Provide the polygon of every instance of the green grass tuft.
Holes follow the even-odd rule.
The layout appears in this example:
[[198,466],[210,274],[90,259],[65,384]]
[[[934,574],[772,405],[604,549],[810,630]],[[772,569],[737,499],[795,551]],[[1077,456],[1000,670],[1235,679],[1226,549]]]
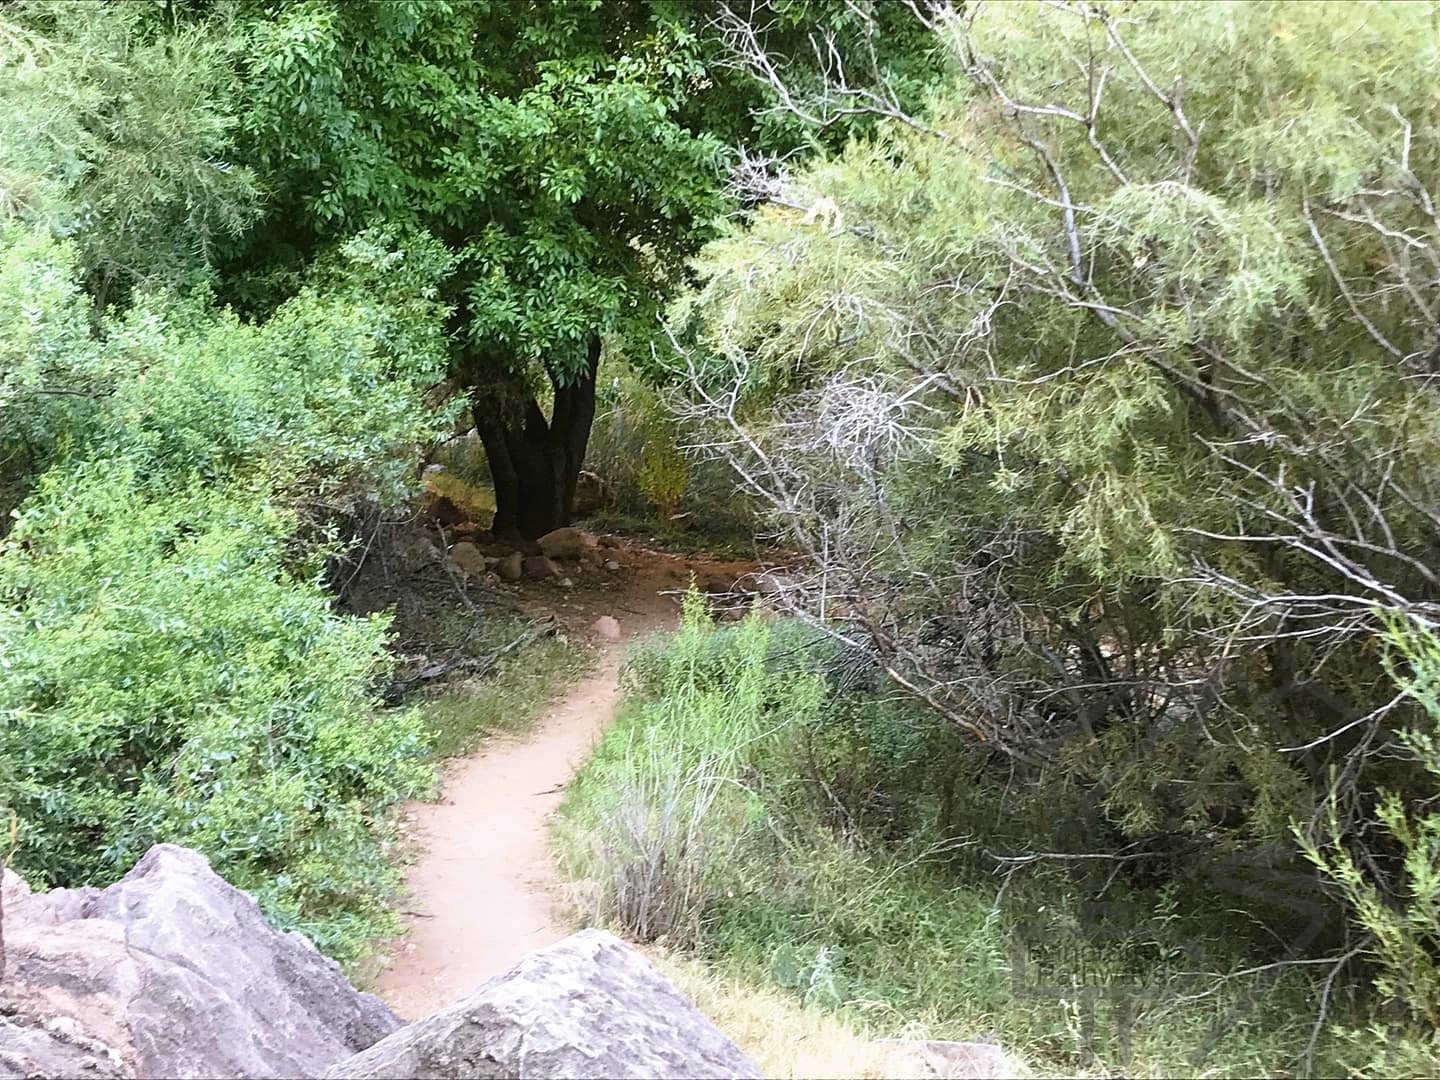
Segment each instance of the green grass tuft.
[[[543,637],[502,658],[488,674],[451,686],[421,706],[422,720],[435,755],[442,759],[470,754],[489,737],[519,735],[532,730],[561,690],[585,671],[593,660],[589,650],[561,635]],[[485,656],[514,640],[524,631],[525,619],[494,619],[483,631],[472,636],[465,647],[472,656]]]

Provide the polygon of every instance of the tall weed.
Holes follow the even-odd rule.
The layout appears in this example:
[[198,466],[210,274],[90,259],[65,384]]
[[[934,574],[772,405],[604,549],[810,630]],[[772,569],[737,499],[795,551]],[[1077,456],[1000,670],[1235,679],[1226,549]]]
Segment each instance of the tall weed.
[[770,626],[753,613],[734,630],[717,631],[706,613],[703,599],[694,591],[686,598],[680,627],[658,672],[632,667],[631,682],[652,686],[655,692],[632,699],[572,788],[566,803],[568,815],[580,822],[585,841],[571,848],[571,868],[598,883],[599,912],[642,940],[666,939],[684,945],[698,940],[701,917],[716,890],[732,879],[748,843],[768,826],[765,804],[754,784],[756,761],[783,730],[814,715],[820,700],[820,680],[802,673],[780,681],[767,670]]

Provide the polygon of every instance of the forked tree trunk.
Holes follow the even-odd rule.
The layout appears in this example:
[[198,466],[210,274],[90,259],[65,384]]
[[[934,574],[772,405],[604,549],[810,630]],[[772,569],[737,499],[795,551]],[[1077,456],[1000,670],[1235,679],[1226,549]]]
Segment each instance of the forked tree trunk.
[[548,421],[529,389],[509,376],[490,377],[472,392],[473,417],[489,461],[497,507],[493,528],[496,538],[532,540],[569,522],[578,475],[582,467],[595,411],[596,376],[601,346],[599,336],[592,336],[588,345],[586,367],[579,377],[564,385],[554,384],[554,407]]

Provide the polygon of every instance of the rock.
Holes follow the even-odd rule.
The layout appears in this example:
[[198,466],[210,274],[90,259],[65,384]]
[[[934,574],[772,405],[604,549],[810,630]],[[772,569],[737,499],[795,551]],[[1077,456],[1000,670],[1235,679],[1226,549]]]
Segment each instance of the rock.
[[85,1033],[75,1022],[67,1017],[52,1017],[48,1021],[34,1011],[32,1006],[7,999],[5,1006],[10,1015],[0,1016],[0,1077],[11,1078],[90,1076],[100,1078],[132,1078],[136,1076],[133,1066],[124,1059],[118,1050]]
[[532,578],[553,578],[559,575],[553,562],[547,557],[543,555],[533,555],[523,558],[523,570],[524,576]]
[[548,948],[531,953],[506,972],[485,982],[467,999],[403,1029],[350,1058],[335,1063],[324,1075],[329,1078],[376,1078],[578,1078],[761,1077],[759,1070],[637,951],[603,930],[580,931]]
[[574,584],[573,580],[569,577],[565,577],[560,579],[558,583],[560,587],[567,589],[573,588]]
[[398,1018],[373,996],[355,991],[335,964],[298,933],[279,933],[266,924],[252,898],[221,880],[198,853],[172,845],[157,845],[120,881],[104,889],[59,890],[33,895],[7,875],[4,888],[7,966],[0,1029],[0,1076],[276,1077],[318,1075],[331,1063],[363,1049],[402,1026]]
[[400,553],[402,564],[406,569],[412,572],[431,564],[440,558],[440,553],[436,545],[426,535],[420,535],[400,546]]
[[552,559],[579,559],[594,551],[598,547],[595,538],[573,528],[564,527],[545,534],[537,542],[543,554]]
[[427,474],[433,474],[443,472],[445,471],[445,465],[441,463],[430,463],[425,466],[424,471]]
[[618,621],[611,616],[605,615],[595,620],[591,627],[592,633],[603,641],[616,642],[621,640],[621,630]]
[[452,546],[449,553],[450,559],[464,572],[472,576],[477,576],[485,571],[486,567],[485,558],[477,546],[469,541],[462,541]]
[[512,552],[497,562],[494,569],[497,574],[502,580],[513,582],[521,579],[523,572],[523,556],[518,552]]
[[608,571],[614,572],[620,570],[620,565],[616,560],[611,559],[604,562],[604,568]]
[[596,473],[583,469],[578,475],[574,494],[571,505],[572,513],[578,516],[588,515],[603,507],[610,497],[609,485]]
[[996,1044],[984,1042],[960,1042],[917,1040],[881,1040],[882,1044],[896,1048],[885,1058],[886,1075],[928,1078],[939,1080],[998,1080],[1015,1076],[1018,1068]]

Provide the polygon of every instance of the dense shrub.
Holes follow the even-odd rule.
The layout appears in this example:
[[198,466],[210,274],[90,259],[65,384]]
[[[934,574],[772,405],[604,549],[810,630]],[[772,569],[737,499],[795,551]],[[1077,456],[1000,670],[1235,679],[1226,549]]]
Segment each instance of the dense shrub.
[[[109,881],[158,840],[184,843],[201,850],[231,881],[256,893],[273,919],[305,928],[330,951],[350,956],[391,918],[383,901],[394,874],[379,858],[384,809],[430,784],[426,750],[415,714],[376,708],[376,690],[388,670],[385,620],[337,615],[321,584],[324,510],[399,498],[406,490],[414,442],[430,435],[436,422],[421,411],[420,390],[444,363],[432,284],[444,261],[429,261],[426,247],[393,248],[379,235],[352,243],[344,255],[347,286],[318,273],[317,284],[258,326],[211,309],[200,295],[183,301],[157,296],[106,322],[98,339],[63,329],[83,321],[84,301],[72,284],[39,290],[44,275],[24,275],[27,317],[0,330],[4,346],[44,360],[32,378],[40,390],[75,379],[83,389],[84,412],[57,429],[51,463],[18,511],[0,553],[0,761],[4,762],[2,801],[20,818],[14,865],[37,886]],[[0,257],[34,261],[40,251],[63,273],[64,251],[15,233]],[[34,347],[47,326],[61,328],[49,353]]]
[[[697,260],[702,286],[673,313],[686,417],[814,563],[787,594],[795,610],[866,648],[895,681],[986,751],[985,771],[1007,779],[1007,814],[1034,824],[1033,850],[1116,863],[1122,882],[1225,882],[1276,930],[1274,960],[1336,965],[1335,987],[1367,985],[1341,903],[1294,843],[1342,845],[1385,904],[1431,919],[1384,819],[1383,788],[1422,821],[1435,781],[1397,742],[1423,716],[1380,661],[1389,617],[1421,630],[1440,621],[1440,404],[1437,400],[1437,126],[1435,13],[1428,4],[983,5],[932,19],[934,43],[951,57],[952,79],[923,112],[896,119],[827,161],[772,179],[771,197]],[[1046,817],[1070,823],[1062,846],[1044,848]],[[1320,928],[1291,925],[1310,909]]]

